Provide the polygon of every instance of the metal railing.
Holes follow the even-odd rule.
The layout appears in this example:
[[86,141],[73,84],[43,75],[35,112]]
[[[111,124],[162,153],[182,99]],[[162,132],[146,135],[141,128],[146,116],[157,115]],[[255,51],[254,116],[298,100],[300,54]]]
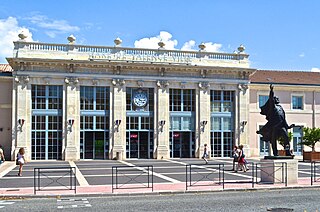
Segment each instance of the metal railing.
[[146,188],[151,188],[152,192],[153,190],[153,166],[151,165],[148,165],[144,166],[113,166],[112,169],[112,193],[113,193],[115,189],[125,189]]
[[211,186],[222,185],[223,190],[224,188],[224,164],[220,163],[218,164],[213,164],[205,165],[201,164],[201,165],[194,164],[190,164],[186,165],[186,190],[188,190],[188,187],[197,186]]
[[[266,184],[271,183],[269,184],[280,183],[284,183],[286,187],[288,183],[288,178],[287,163],[285,162],[274,163],[266,162],[255,163],[255,183],[258,184]],[[258,182],[259,177],[258,174],[258,170],[260,170],[260,182]]]
[[[250,178],[247,180],[239,180],[235,182],[237,183],[250,183],[252,187],[253,188],[254,188],[255,178],[255,168],[254,168],[255,166],[253,162],[246,162],[246,166],[241,168],[248,168],[248,169],[244,171],[251,177],[246,176],[246,178]],[[228,181],[228,183],[234,183],[234,181]],[[241,167],[236,166],[235,168],[237,169]],[[251,167],[250,169],[247,167]],[[237,172],[239,171],[238,169]]]
[[312,161],[311,164],[311,185],[313,185],[315,183],[320,182],[320,162]]
[[76,192],[76,167],[43,167],[39,168],[34,168],[34,193],[35,195],[37,191],[50,190],[74,190],[75,194]]

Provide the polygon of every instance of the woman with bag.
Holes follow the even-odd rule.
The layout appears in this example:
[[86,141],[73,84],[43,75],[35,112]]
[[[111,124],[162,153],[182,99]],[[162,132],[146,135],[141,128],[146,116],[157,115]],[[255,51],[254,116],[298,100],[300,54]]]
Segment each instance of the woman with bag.
[[25,152],[24,148],[20,148],[18,153],[17,156],[16,162],[18,166],[19,164],[19,171],[18,176],[22,176],[22,172],[23,166],[26,162],[25,158],[24,157]]
[[238,159],[240,150],[239,150],[238,146],[235,145],[233,149],[232,155],[233,159],[233,167],[232,171],[233,171],[237,172],[238,168],[237,169],[238,165],[235,163],[238,163]]
[[250,169],[247,168],[247,163],[245,159],[245,155],[243,151],[243,145],[239,145],[240,153],[239,151],[238,164],[238,168],[239,170],[243,170],[245,172]]

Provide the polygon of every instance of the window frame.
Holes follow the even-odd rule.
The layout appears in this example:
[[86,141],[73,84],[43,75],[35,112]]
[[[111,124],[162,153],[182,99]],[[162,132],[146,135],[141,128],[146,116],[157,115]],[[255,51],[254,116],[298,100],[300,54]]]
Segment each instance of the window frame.
[[[291,99],[290,103],[291,107],[291,110],[300,111],[304,110],[305,107],[304,102],[305,98],[304,94],[294,93],[292,94],[291,95]],[[301,102],[301,108],[294,108],[293,99],[295,97],[300,97],[302,99]]]

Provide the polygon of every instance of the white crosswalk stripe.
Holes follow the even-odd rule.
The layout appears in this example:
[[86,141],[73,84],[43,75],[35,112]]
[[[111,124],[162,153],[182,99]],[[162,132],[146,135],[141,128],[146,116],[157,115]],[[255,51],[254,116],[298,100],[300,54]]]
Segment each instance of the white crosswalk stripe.
[[0,209],[6,207],[6,205],[10,205],[15,203],[16,202],[8,201],[0,200]]
[[57,204],[58,204],[57,208],[60,209],[75,208],[92,207],[88,200],[85,198],[82,198],[78,199],[57,199]]

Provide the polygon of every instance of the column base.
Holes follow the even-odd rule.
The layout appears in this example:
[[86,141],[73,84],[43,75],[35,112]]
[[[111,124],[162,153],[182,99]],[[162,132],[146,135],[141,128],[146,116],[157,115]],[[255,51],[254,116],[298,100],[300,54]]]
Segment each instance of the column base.
[[112,151],[112,156],[111,158],[115,160],[122,160],[126,159],[125,150],[121,147],[123,146],[114,146],[113,150]]
[[73,161],[78,160],[81,158],[77,155],[79,155],[76,147],[67,147],[65,150],[64,156],[64,160],[67,161]]
[[[290,184],[297,184],[298,182],[298,161],[293,159],[262,159],[260,160],[261,164],[261,182],[264,183],[272,183],[272,184],[281,182],[282,181],[282,177],[285,177],[285,170],[282,170],[283,169],[279,167],[281,167],[283,162],[287,162],[287,183]],[[285,169],[285,165],[284,168]]]
[[169,154],[169,150],[168,150],[167,146],[163,145],[162,146],[158,146],[157,150],[156,154],[157,152],[157,159],[168,159],[170,158]]

